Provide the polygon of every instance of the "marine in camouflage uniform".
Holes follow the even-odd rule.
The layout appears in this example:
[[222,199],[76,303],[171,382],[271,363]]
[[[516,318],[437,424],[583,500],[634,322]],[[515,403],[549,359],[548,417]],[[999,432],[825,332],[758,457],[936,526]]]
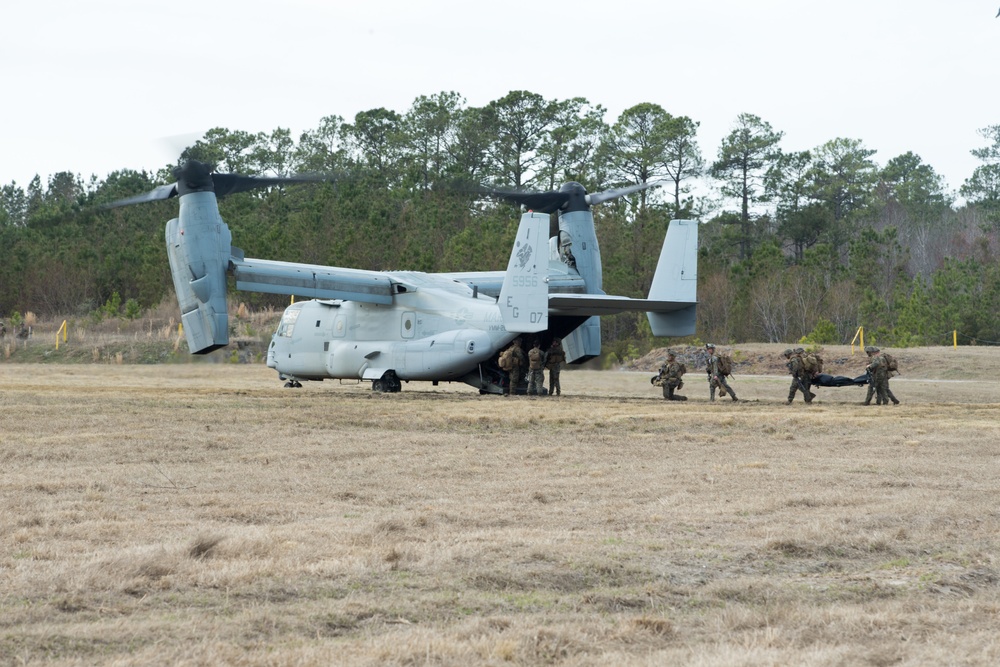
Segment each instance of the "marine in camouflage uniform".
[[521,340],[518,336],[511,344],[512,355],[511,360],[511,368],[508,372],[509,380],[509,384],[504,393],[506,395],[516,395],[517,389],[521,381],[523,370],[526,365],[526,360],[525,355],[521,347]]
[[727,393],[731,396],[732,401],[738,401],[737,397],[727,381],[725,376],[721,371],[719,367],[719,358],[715,353],[715,345],[706,343],[706,349],[709,355],[706,368],[710,390],[710,401],[715,401],[716,390],[718,389]]
[[793,350],[789,348],[784,351],[783,355],[786,359],[786,366],[792,379],[786,403],[788,405],[792,404],[797,391],[801,391],[803,396],[804,401],[808,404],[815,398],[815,394],[811,392],[811,377],[809,372],[805,368],[802,357],[803,348],[797,348]]
[[545,366],[549,371],[549,395],[561,395],[560,374],[561,367],[565,362],[565,353],[562,348],[560,338],[555,338],[546,354],[546,359]]
[[528,376],[527,395],[546,395],[544,384],[544,371],[545,355],[540,346],[540,342],[536,339],[531,350],[528,353]]
[[892,391],[889,382],[895,372],[889,369],[887,364],[887,375],[885,384],[885,388],[887,396],[891,400],[894,405],[899,405],[900,401],[896,398]]
[[683,371],[682,364],[676,361],[676,355],[672,352],[668,352],[666,361],[660,369],[657,378],[661,383],[664,399],[669,400],[686,401],[687,397],[674,393],[684,386],[682,379]]
[[868,390],[864,405],[870,405],[874,393],[877,405],[887,405],[891,400],[894,405],[898,405],[899,401],[892,393],[889,387],[890,372],[885,358],[881,353],[880,348],[873,346],[867,346],[864,351],[869,355],[870,362],[866,369],[870,377]]

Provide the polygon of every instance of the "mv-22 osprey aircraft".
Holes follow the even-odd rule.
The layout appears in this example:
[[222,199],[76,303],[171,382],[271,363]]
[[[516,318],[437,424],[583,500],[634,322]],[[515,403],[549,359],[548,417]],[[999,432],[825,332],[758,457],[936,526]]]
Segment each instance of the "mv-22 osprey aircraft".
[[[321,180],[313,177],[268,178],[216,173],[205,163],[191,160],[174,170],[178,182],[114,203],[111,207],[179,197],[179,216],[166,224],[167,251],[187,342],[192,354],[205,354],[229,344],[226,273],[234,275],[237,290],[288,295],[299,298],[286,308],[268,349],[266,365],[276,370],[287,387],[301,387],[301,381],[332,379],[371,381],[373,391],[396,392],[408,381],[462,381],[486,393],[502,393],[505,374],[497,366],[498,353],[520,334],[534,334],[546,348],[553,338],[561,338],[568,362],[580,362],[601,354],[599,316],[631,311],[646,312],[655,336],[686,336],[695,332],[697,253],[697,224],[679,219],[670,222],[647,300],[604,294],[601,259],[590,207],[657,184],[652,183],[588,194],[579,183],[567,183],[558,191],[538,193],[491,190],[482,193],[522,204],[529,211],[522,215],[506,271],[443,273],[363,270],[246,258],[241,250],[231,245],[231,232],[219,214],[217,197],[261,187]],[[549,216],[558,211],[559,236],[549,238]]]

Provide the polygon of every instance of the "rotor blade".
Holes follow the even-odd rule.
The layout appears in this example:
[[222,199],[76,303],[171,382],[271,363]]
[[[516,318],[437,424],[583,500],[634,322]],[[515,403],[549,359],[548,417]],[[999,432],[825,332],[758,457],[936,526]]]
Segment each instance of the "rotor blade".
[[166,199],[191,192],[214,191],[217,197],[221,197],[258,188],[284,184],[315,182],[331,182],[336,179],[321,176],[303,175],[284,177],[258,177],[235,174],[224,174],[212,173],[210,165],[191,160],[175,170],[175,176],[179,179],[177,183],[158,187],[148,192],[104,205],[102,208],[108,209]]
[[166,199],[177,196],[177,185],[176,184],[163,185],[145,193],[103,205],[101,208],[108,209]]
[[215,192],[217,197],[243,192],[259,188],[285,184],[316,182],[330,182],[334,179],[320,176],[259,177],[247,176],[236,174],[223,174],[213,173],[212,178]]
[[489,188],[483,190],[483,194],[494,196],[510,202],[522,205],[530,210],[541,213],[553,213],[565,205],[568,200],[568,195],[560,191],[536,192],[527,192]]
[[649,182],[605,191],[586,195],[587,203],[591,205],[595,205],[627,195],[635,192],[662,185],[662,181],[653,181]]

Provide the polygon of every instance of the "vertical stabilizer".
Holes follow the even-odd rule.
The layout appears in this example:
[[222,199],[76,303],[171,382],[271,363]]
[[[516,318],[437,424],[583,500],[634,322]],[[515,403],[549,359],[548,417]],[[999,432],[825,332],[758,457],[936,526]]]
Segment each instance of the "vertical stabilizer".
[[548,328],[548,286],[546,280],[549,218],[547,214],[529,212],[522,215],[498,302],[505,329],[509,332],[521,333],[542,331]]
[[697,293],[698,222],[690,220],[675,220],[670,223],[660,255],[650,290],[649,299],[659,301],[672,301],[680,304],[687,303],[691,305],[670,312],[646,313],[654,336],[686,336],[695,334]]

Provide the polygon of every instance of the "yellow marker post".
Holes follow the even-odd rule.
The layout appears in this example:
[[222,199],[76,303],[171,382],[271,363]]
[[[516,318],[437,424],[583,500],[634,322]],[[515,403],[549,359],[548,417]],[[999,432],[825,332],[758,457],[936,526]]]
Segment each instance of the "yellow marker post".
[[957,351],[957,330],[953,330],[953,346]]
[[60,332],[62,335],[62,339],[65,344],[67,337],[68,325],[66,320],[64,320],[56,334],[56,350],[60,349],[59,348],[59,344]]
[[855,352],[854,346],[856,341],[860,338],[861,349],[865,348],[864,347],[863,326],[859,326],[859,327],[854,337],[851,342],[852,352],[852,357]]

